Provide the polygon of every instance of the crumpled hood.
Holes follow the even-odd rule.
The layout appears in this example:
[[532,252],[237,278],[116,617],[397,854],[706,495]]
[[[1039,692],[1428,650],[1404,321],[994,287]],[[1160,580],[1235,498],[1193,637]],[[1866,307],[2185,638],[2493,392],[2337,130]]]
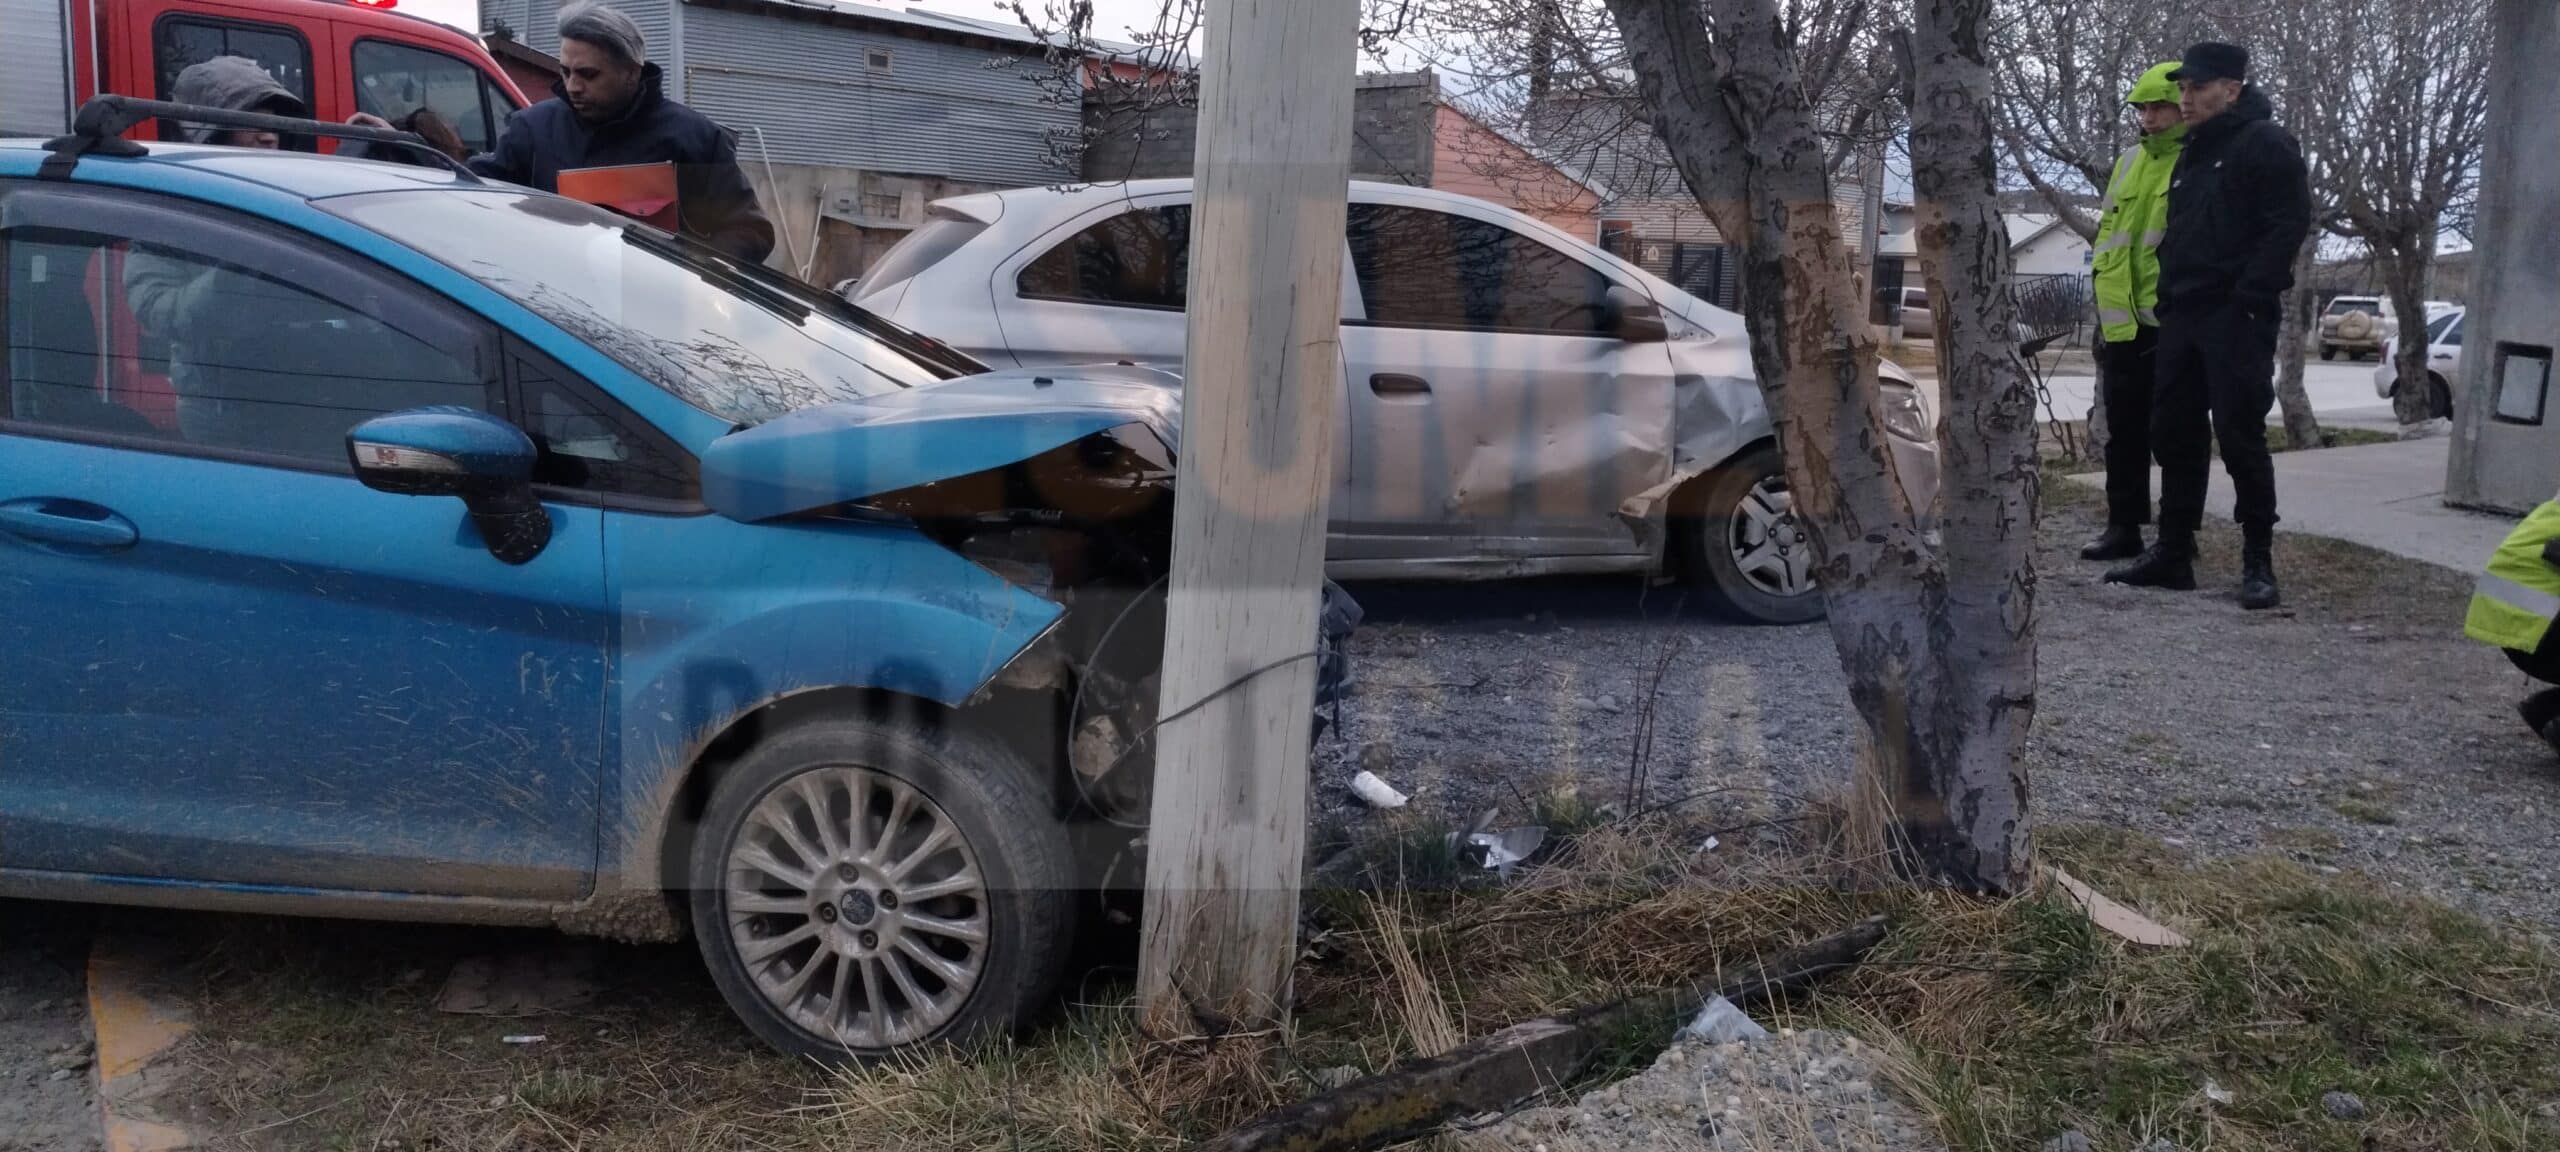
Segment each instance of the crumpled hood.
[[715,511],[744,523],[770,519],[997,468],[1121,425],[1144,424],[1171,448],[1178,448],[1181,378],[1169,372],[1125,365],[997,371],[869,398],[817,406],[720,438],[700,457],[704,500]]

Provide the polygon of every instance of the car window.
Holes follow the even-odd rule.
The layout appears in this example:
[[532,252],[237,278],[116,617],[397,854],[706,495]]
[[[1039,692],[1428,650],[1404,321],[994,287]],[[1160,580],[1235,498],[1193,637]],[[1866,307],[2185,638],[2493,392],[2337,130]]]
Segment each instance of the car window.
[[319,201],[318,206],[414,248],[495,289],[694,407],[728,422],[751,426],[809,406],[887,393],[985,368],[806,285],[593,206],[543,194],[494,189],[363,193]]
[[[310,49],[299,33],[287,28],[212,20],[206,17],[169,15],[154,25],[153,50],[157,99],[172,100],[176,79],[186,68],[224,55],[249,58],[270,74],[280,86],[299,97],[308,108],[313,106]],[[160,121],[160,138],[171,141],[179,138],[173,121]]]
[[455,57],[418,47],[377,40],[360,40],[351,53],[358,109],[398,124],[422,107],[434,110],[474,152],[489,151],[495,138],[493,121],[507,107],[502,100],[493,110],[488,86],[480,70]]
[[1929,298],[1926,290],[1913,288],[1905,290],[1904,306],[1910,309],[1922,311],[1928,310],[1930,306]]
[[585,391],[572,385],[563,371],[536,357],[520,353],[512,357],[522,424],[539,449],[535,478],[537,484],[605,495],[623,495],[675,501],[698,499],[698,478],[692,460],[651,432],[635,417],[591,398]]
[[2374,312],[2378,307],[2378,302],[2369,298],[2338,298],[2331,302],[2327,314],[2333,316],[2342,316],[2357,311]]
[[1391,205],[1354,203],[1348,209],[1348,235],[1353,266],[1370,324],[1401,327],[1450,328],[1583,335],[1606,335],[1608,278],[1595,268],[1538,241],[1494,223],[1437,211]]
[[1190,209],[1186,204],[1128,211],[1086,228],[1037,257],[1017,278],[1018,290],[1023,297],[1174,311],[1186,308]]
[[2429,324],[2429,343],[2434,344],[2460,346],[2460,329],[2461,313],[2440,316]]
[[119,434],[226,453],[246,453],[345,468],[347,431],[370,416],[431,404],[489,408],[489,381],[481,369],[475,329],[429,308],[389,307],[386,299],[340,300],[201,253],[107,236],[47,228],[19,228],[0,235],[8,251],[9,420],[43,429]]

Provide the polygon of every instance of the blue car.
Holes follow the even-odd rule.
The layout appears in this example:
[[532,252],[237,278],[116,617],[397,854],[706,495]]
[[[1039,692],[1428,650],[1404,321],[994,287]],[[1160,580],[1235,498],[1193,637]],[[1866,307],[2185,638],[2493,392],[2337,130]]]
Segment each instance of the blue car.
[[[696,938],[717,985],[752,1031],[784,1050],[841,1058],[1006,1029],[1042,1004],[1094,891],[1143,874],[1121,855],[1146,813],[1179,407],[1178,380],[1143,368],[999,373],[818,291],[596,208],[450,171],[287,152],[0,141],[0,310],[7,325],[0,426],[0,896],[559,928],[626,939]],[[1327,614],[1328,673],[1354,616],[1339,602]]]

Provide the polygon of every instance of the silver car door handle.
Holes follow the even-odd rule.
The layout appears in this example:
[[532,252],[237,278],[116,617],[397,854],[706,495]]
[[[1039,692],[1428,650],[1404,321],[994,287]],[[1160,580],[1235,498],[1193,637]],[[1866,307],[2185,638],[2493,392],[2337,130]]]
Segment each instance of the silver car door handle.
[[1421,377],[1403,374],[1381,373],[1370,376],[1370,388],[1376,396],[1415,396],[1428,395],[1431,391],[1429,383]]

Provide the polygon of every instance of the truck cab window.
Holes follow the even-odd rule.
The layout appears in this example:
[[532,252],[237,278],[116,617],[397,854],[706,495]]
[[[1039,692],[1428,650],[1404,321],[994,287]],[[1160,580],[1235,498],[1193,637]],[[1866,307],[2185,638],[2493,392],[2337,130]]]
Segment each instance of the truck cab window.
[[492,91],[479,70],[467,62],[435,51],[381,40],[363,40],[354,45],[351,59],[358,109],[400,125],[422,106],[434,110],[474,153],[490,150],[508,108],[503,101],[491,107]]
[[[279,85],[298,96],[308,108],[313,102],[310,48],[301,36],[288,29],[218,20],[204,17],[171,15],[158,21],[154,29],[153,48],[157,98],[171,100],[176,79],[188,67],[220,56],[239,56],[252,60],[271,75]],[[173,123],[162,120],[159,135],[164,140],[177,139]]]

